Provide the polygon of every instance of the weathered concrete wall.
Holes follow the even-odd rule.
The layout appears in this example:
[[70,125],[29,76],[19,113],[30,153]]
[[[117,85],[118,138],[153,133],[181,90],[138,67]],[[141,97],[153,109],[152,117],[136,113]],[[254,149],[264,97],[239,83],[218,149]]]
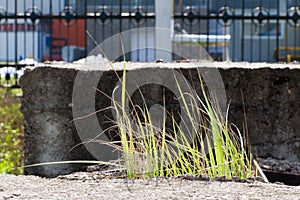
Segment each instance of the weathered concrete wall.
[[[250,143],[255,154],[260,157],[273,157],[279,159],[286,159],[294,161],[300,161],[300,93],[297,89],[300,85],[300,69],[298,65],[253,64],[241,63],[214,63],[214,66],[208,65],[208,69],[212,67],[218,69],[222,77],[226,91],[227,100],[230,104],[230,118],[241,130],[245,126],[244,120],[246,115]],[[103,92],[95,93],[95,107],[91,109],[83,106],[78,109],[79,112],[88,113],[94,109],[99,110],[106,107],[111,106],[111,102],[104,93],[111,96],[118,79],[116,73],[108,66],[103,66],[99,69],[97,65],[86,66],[82,65],[60,64],[49,64],[27,70],[20,80],[23,91],[22,111],[24,115],[25,137],[25,165],[46,162],[70,160],[83,160],[94,159],[83,145],[77,145],[81,142],[73,120],[72,108],[74,101],[72,97],[74,85],[83,83],[74,82],[79,71],[86,80],[102,75],[96,87]],[[174,68],[180,69],[191,83],[198,76],[197,71],[185,63],[127,63],[128,71],[152,75],[156,72],[171,73]],[[51,177],[61,174],[67,174],[73,171],[79,170],[82,165],[76,164],[65,164],[63,165],[48,165],[25,169],[25,173]],[[107,123],[107,119],[113,119],[113,114],[111,110],[105,110],[95,114],[103,131],[114,124]],[[161,103],[161,100],[155,100],[162,92],[153,84],[151,88],[144,88],[151,105]],[[103,157],[107,160],[114,157],[109,149],[103,149]],[[113,63],[118,75],[122,75],[123,63]],[[82,90],[82,102],[89,94]],[[199,90],[199,82],[197,81],[193,84],[195,89]],[[114,137],[114,129],[107,132],[110,137]],[[86,124],[84,129],[89,130],[93,124]],[[170,107],[176,107],[176,102],[172,102]]]
[[300,72],[299,65],[293,65],[289,66],[283,65],[270,65],[264,64],[262,68],[249,69],[253,66],[240,66],[243,68],[233,68],[226,70],[220,70],[225,84],[227,99],[231,100],[230,115],[233,122],[241,126],[244,113],[243,108],[243,98],[244,100],[245,112],[248,125],[249,139],[253,149],[253,153],[261,157],[271,157],[279,159],[285,159],[293,161],[300,161],[300,108],[299,110],[300,94],[299,90],[300,82]]
[[[85,157],[88,159],[88,153],[80,147],[70,151],[75,145],[81,142],[79,138],[76,134],[76,130],[74,126],[71,122],[72,118],[72,111],[71,107],[72,99],[72,89],[77,70],[72,69],[62,72],[62,70],[44,67],[46,68],[38,68],[25,74],[20,80],[24,94],[24,96],[21,109],[24,115],[25,141],[24,152],[25,156],[24,165],[36,164],[40,163],[57,161],[76,160]],[[59,174],[67,174],[80,169],[80,165],[74,165],[66,164],[62,165],[46,165],[39,167],[25,168],[25,174],[32,174],[50,177],[56,176]]]

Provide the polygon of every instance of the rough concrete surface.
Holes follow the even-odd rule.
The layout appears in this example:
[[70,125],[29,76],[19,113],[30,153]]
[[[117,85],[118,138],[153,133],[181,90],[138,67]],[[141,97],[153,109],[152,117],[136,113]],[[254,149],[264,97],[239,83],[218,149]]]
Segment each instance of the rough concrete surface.
[[[210,69],[214,69],[221,74],[226,92],[227,101],[230,105],[229,117],[230,121],[238,126],[241,131],[247,129],[250,144],[255,156],[300,161],[300,112],[300,93],[298,89],[300,85],[300,67],[296,64],[269,64],[265,63],[257,64],[224,62],[226,63],[201,63],[204,74]],[[25,137],[25,165],[43,162],[70,160],[82,160],[93,159],[83,145],[75,146],[81,142],[73,122],[72,108],[73,104],[72,93],[76,76],[80,71],[87,80],[97,76],[100,71],[102,75],[96,87],[103,92],[95,93],[95,108],[91,109],[101,110],[111,105],[111,100],[106,95],[111,96],[118,81],[118,76],[122,76],[123,63],[116,63],[112,65],[82,65],[54,63],[52,64],[44,64],[37,67],[28,69],[21,79],[21,85],[23,90],[22,111],[24,115]],[[173,69],[180,70],[196,91],[200,90],[197,71],[197,66],[189,63],[127,63],[127,69],[133,73],[145,73],[150,75],[157,72],[172,73]],[[80,169],[80,165],[55,165],[24,169],[26,174],[36,174],[44,176],[55,176],[61,174],[66,174]],[[147,96],[149,105],[161,104],[161,91],[159,87],[153,90],[153,86],[143,88],[146,94],[152,94]],[[108,119],[112,119],[113,115],[112,111],[107,109],[96,114],[102,130],[111,127],[112,123],[107,123]],[[114,128],[106,132],[107,137],[112,138],[116,136]],[[78,112],[89,113],[90,108],[83,106],[78,108]],[[178,109],[177,102],[173,100],[170,110]],[[88,92],[82,91],[82,102],[88,94]],[[108,153],[104,153],[108,160],[112,156]],[[168,95],[171,100],[174,95],[171,91]],[[85,128],[89,129],[88,123]]]
[[296,187],[276,184],[270,184],[259,182],[246,182],[248,183],[234,182],[206,181],[196,180],[189,180],[181,178],[162,178],[141,180],[143,179],[133,180],[111,178],[113,179],[102,178],[96,173],[76,173],[65,177],[63,176],[57,178],[51,179],[42,178],[34,176],[28,176],[0,175],[0,199],[90,199],[242,199],[258,199],[293,199],[295,200],[300,199],[300,186]]

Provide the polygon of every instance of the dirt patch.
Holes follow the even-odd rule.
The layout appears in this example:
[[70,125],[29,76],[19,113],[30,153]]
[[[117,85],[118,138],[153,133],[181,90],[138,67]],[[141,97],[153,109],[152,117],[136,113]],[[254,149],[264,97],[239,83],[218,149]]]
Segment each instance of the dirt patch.
[[36,176],[30,176],[0,175],[0,199],[300,199],[300,186],[295,187],[277,184],[269,184],[258,181],[251,181],[241,182],[229,181],[225,182],[219,181],[192,180],[183,177],[179,178],[159,178],[143,180],[138,179],[134,180],[102,177],[100,172],[79,172],[66,176],[62,176],[52,179],[41,178]]

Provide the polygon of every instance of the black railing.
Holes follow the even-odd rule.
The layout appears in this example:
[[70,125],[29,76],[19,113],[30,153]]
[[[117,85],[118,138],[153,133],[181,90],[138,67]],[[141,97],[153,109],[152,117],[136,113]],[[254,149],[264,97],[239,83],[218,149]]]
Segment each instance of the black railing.
[[[135,28],[148,27],[155,27],[155,0],[116,0],[110,1],[98,0],[54,0],[50,1],[42,0],[27,1],[23,0],[0,0],[0,43],[2,47],[0,51],[0,67],[5,68],[1,73],[4,78],[9,78],[4,75],[6,67],[12,67],[23,68],[27,62],[20,64],[20,60],[30,57],[39,62],[50,60],[74,61],[87,56],[95,46],[95,42],[99,44],[106,39],[118,33]],[[198,42],[208,51],[215,60],[224,60],[257,62],[300,61],[300,0],[187,0],[173,0],[175,31],[182,35],[181,39],[190,34],[196,37],[189,42]],[[148,57],[149,51],[145,58],[140,60],[134,56],[135,61],[152,61]],[[134,60],[129,52],[125,59]],[[221,42],[218,36],[224,36]],[[151,37],[146,33],[145,37]]]

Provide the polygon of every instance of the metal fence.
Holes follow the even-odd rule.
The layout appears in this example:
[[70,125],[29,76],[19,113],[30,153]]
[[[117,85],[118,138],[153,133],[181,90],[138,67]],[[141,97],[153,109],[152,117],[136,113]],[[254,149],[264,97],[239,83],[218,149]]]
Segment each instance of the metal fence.
[[[155,10],[155,0],[50,0],[0,0],[0,59],[1,75],[6,81],[12,77],[8,75],[14,70],[6,67],[22,68],[26,65],[33,64],[34,60],[39,62],[56,60],[73,61],[85,57],[95,47],[95,43],[100,43],[115,34],[135,28],[148,27],[154,27],[156,19]],[[173,0],[173,10],[174,28],[181,37],[173,39],[173,42],[197,43],[202,45],[211,55],[216,60],[224,60],[258,62],[296,61],[300,59],[300,0]],[[152,61],[153,52],[147,50],[143,59],[132,53],[126,54],[126,60],[147,61]],[[129,45],[138,45],[133,36]],[[152,37],[150,33],[145,32],[145,38]],[[87,31],[91,36],[87,35]]]

